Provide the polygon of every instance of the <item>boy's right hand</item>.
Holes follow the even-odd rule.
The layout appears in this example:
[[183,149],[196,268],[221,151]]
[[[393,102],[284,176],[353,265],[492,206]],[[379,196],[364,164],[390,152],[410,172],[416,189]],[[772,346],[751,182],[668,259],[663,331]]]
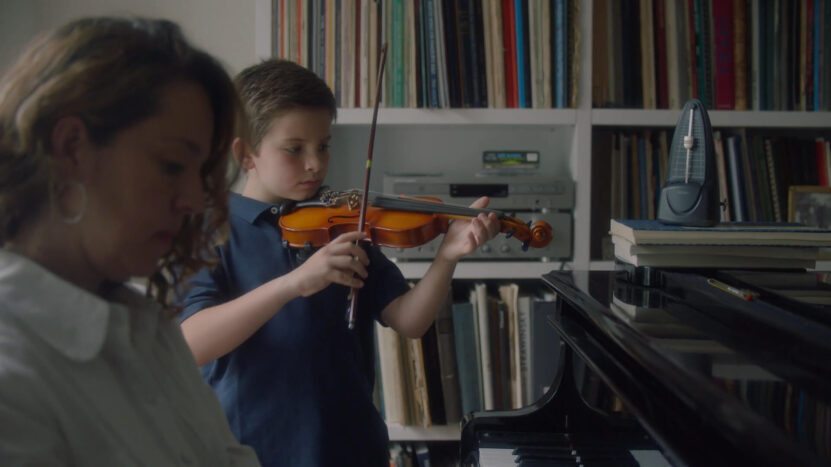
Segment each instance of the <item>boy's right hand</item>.
[[365,284],[360,278],[366,278],[368,274],[366,268],[369,264],[369,260],[365,250],[354,243],[366,237],[365,233],[356,231],[342,234],[316,252],[293,272],[300,294],[305,297],[318,292],[332,283],[341,284],[350,287],[360,288]]

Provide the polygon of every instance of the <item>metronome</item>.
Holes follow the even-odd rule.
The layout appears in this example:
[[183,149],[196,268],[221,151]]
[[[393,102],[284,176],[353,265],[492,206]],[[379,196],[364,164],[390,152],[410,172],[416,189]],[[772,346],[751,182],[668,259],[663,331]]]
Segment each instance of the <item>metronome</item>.
[[712,129],[706,109],[698,99],[690,99],[684,105],[674,133],[670,148],[668,172],[665,185],[661,188],[657,217],[659,221],[668,224],[703,227],[716,225],[720,219],[720,206]]

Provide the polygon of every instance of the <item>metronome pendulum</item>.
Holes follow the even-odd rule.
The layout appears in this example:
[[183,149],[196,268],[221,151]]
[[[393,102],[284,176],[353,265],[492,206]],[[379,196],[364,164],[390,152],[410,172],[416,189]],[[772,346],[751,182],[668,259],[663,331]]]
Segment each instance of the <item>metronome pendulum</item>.
[[660,194],[657,219],[667,224],[694,226],[711,226],[717,224],[720,218],[716,166],[712,131],[707,111],[698,99],[690,99],[684,105],[673,136],[670,148],[668,173]]

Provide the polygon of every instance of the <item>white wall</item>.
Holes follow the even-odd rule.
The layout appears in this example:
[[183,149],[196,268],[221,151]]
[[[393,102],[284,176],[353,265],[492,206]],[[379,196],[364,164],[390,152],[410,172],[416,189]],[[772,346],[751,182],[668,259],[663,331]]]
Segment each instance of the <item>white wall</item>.
[[175,21],[180,25],[191,42],[218,58],[232,75],[255,62],[255,30],[256,4],[263,0],[0,0],[0,75],[4,74],[12,64],[23,47],[36,35],[79,17],[95,15],[135,15],[149,17],[161,17]]

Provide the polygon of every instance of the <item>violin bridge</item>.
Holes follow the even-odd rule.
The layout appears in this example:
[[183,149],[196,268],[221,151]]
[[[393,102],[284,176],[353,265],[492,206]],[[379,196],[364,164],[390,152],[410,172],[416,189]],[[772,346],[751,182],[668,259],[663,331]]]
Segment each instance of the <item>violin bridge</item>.
[[361,201],[361,191],[353,188],[352,190],[342,191],[325,191],[320,194],[320,201],[329,206],[335,206],[346,205],[351,210],[357,209],[360,205]]

